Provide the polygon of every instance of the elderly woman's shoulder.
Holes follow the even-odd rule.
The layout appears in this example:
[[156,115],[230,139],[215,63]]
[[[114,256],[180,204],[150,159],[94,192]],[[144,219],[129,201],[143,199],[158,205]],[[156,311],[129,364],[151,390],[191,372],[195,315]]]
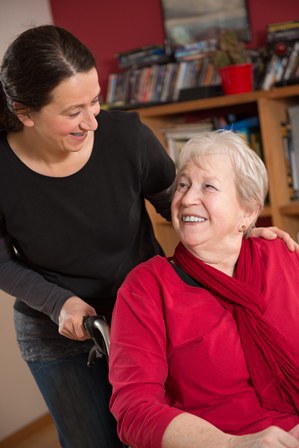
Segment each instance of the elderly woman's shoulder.
[[136,290],[140,288],[145,289],[152,288],[155,284],[158,288],[159,285],[164,283],[166,278],[169,278],[173,270],[167,258],[157,255],[148,260],[140,263],[128,273],[121,287]]
[[131,270],[127,277],[134,277],[136,276],[150,274],[155,275],[168,271],[169,267],[171,268],[171,267],[167,258],[160,255],[156,255],[145,261],[139,264]]
[[285,243],[281,238],[277,238],[273,240],[268,240],[264,238],[256,238],[252,237],[251,240],[253,245],[258,248],[261,254],[269,257],[273,257],[282,256],[287,258],[297,256],[295,257],[299,257],[299,254],[296,252],[291,252],[287,247]]

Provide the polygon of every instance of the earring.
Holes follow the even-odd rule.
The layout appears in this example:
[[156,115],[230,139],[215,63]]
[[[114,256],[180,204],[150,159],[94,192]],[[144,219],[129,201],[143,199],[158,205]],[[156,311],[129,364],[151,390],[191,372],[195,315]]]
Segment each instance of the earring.
[[239,232],[242,233],[244,233],[246,229],[246,227],[247,226],[243,225],[239,228]]

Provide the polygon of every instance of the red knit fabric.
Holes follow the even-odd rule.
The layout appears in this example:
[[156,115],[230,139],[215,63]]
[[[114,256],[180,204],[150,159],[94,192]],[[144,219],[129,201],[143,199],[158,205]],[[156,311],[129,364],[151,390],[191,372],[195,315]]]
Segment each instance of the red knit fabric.
[[290,345],[283,335],[268,322],[263,316],[266,309],[266,295],[267,288],[265,271],[266,267],[255,246],[250,239],[244,239],[242,246],[235,277],[230,277],[218,270],[202,262],[192,254],[180,243],[176,248],[173,260],[176,264],[218,298],[222,305],[226,308],[231,308],[236,320],[248,367],[253,384],[262,406],[269,409],[297,414],[299,410],[299,365]]

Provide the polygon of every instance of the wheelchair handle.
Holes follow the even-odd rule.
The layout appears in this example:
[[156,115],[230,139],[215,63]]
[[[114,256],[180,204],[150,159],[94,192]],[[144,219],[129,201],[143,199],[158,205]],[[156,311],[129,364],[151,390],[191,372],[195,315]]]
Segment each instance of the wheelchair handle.
[[106,321],[105,317],[97,315],[95,316],[85,316],[83,319],[83,324],[86,330],[90,336],[99,345],[101,345],[99,339],[99,332],[104,342],[106,351],[109,357],[110,345],[110,330],[109,326]]

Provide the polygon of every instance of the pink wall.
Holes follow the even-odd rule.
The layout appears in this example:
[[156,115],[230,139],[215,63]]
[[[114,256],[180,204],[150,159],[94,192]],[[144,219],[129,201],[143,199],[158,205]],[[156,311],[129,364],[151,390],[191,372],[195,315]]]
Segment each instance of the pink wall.
[[[71,0],[50,0],[54,23],[68,29],[72,32],[89,47],[95,56],[98,64],[102,89],[105,95],[107,84],[108,73],[118,68],[115,57],[116,52],[135,48],[140,46],[163,43],[164,37],[162,13],[160,0],[129,0],[123,1],[115,0]],[[265,44],[266,32],[266,24],[289,20],[299,20],[299,0],[248,0],[250,20],[253,38],[250,47],[256,47]]]
[[299,0],[247,0],[249,7],[249,13],[253,40],[251,44],[253,48],[264,45],[266,41],[266,28],[267,24],[291,20],[299,20]]

